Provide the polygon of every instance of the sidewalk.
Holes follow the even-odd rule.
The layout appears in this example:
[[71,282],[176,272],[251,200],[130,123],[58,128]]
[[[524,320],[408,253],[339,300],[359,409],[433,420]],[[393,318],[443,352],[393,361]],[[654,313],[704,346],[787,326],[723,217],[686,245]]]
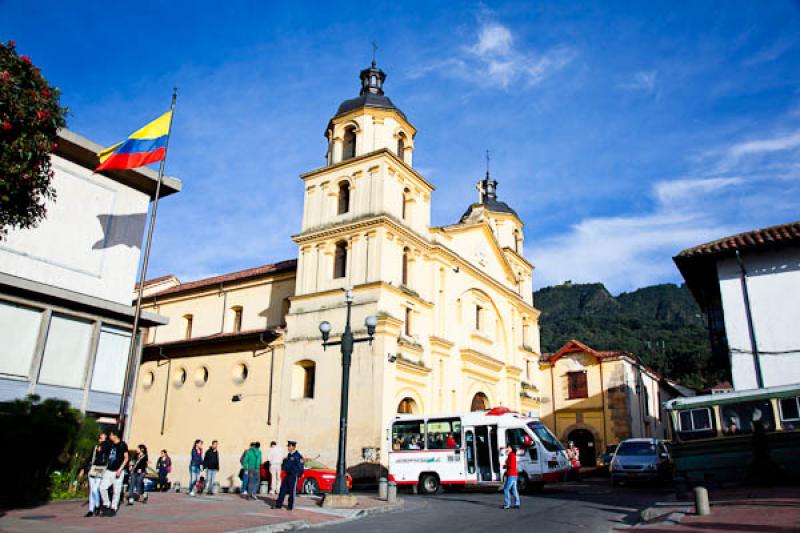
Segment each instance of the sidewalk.
[[323,509],[318,506],[319,498],[298,496],[294,511],[270,509],[273,499],[265,498],[254,501],[247,501],[234,494],[204,495],[193,497],[171,493],[150,493],[149,504],[121,505],[118,515],[112,518],[98,517],[84,518],[87,509],[86,502],[56,502],[29,509],[10,511],[0,518],[0,532],[106,531],[110,528],[128,533],[157,531],[166,533],[190,531],[194,533],[231,532],[262,533],[293,530],[332,524],[338,522],[356,519],[370,514],[397,509],[402,505],[402,500],[391,506],[371,495],[358,494],[358,506],[353,509]]
[[719,489],[709,491],[711,514],[704,516],[695,515],[694,505],[693,501],[672,502],[651,507],[642,512],[643,522],[627,530],[654,532],[717,532],[721,531],[742,532],[787,533],[800,531],[800,487],[795,486],[787,487]]

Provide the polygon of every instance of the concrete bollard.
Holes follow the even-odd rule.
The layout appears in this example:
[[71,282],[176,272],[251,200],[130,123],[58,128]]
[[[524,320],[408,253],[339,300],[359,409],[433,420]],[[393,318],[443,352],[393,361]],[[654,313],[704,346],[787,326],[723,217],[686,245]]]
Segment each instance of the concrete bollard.
[[395,482],[388,482],[387,487],[387,503],[395,503],[397,500],[397,486]]
[[703,487],[695,487],[694,490],[695,505],[696,515],[710,515],[710,508],[707,489]]
[[180,482],[173,482],[172,485],[173,491],[180,494],[181,488]]
[[259,494],[267,494],[269,490],[269,483],[266,481],[261,481],[259,487]]
[[388,490],[388,480],[384,477],[380,477],[379,482],[379,491],[378,498],[381,500],[386,500],[388,496],[387,494]]

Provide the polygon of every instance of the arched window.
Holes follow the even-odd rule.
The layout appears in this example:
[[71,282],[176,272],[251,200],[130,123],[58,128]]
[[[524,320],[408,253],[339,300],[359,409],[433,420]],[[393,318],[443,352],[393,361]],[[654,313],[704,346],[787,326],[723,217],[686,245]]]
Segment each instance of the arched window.
[[479,392],[474,395],[471,404],[471,411],[485,410],[489,408],[489,404],[487,396],[483,392]]
[[408,247],[403,248],[402,263],[402,284],[408,287],[409,281],[409,259],[410,251]]
[[348,181],[343,181],[339,183],[338,194],[338,201],[337,214],[343,214],[349,212],[350,208],[350,189]]
[[402,220],[406,221],[408,218],[409,212],[408,214],[409,209],[408,206],[410,190],[408,188],[404,188],[402,196]]
[[397,412],[399,414],[417,414],[418,410],[417,404],[414,399],[408,397],[404,397],[398,405]]
[[399,133],[397,140],[397,155],[401,160],[405,160],[405,136],[403,133]]
[[316,366],[314,362],[310,360],[305,360],[295,363],[293,367],[292,386],[292,398],[313,398],[315,386],[315,374]]
[[355,157],[356,151],[356,139],[355,128],[350,127],[345,130],[343,138],[343,147],[342,160],[350,159]]
[[334,260],[334,271],[333,278],[343,278],[346,276],[347,262],[347,243],[344,241],[339,241],[336,245]]

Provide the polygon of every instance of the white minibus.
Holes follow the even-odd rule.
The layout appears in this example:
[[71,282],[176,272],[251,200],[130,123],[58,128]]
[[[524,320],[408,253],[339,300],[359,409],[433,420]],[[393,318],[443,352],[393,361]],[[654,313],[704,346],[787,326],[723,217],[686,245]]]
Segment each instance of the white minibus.
[[521,490],[531,487],[541,487],[545,482],[560,481],[569,468],[566,451],[560,442],[538,418],[527,416],[500,407],[491,409],[456,415],[423,417],[412,415],[398,415],[387,430],[389,457],[388,464],[389,480],[399,485],[416,486],[419,492],[426,494],[437,493],[443,485],[498,486],[502,481],[506,444],[513,444],[517,450],[518,483]]

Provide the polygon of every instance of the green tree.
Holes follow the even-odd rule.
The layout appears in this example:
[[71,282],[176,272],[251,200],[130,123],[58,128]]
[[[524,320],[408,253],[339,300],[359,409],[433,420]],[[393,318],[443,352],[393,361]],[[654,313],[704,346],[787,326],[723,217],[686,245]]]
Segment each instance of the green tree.
[[57,130],[65,126],[66,108],[59,106],[59,90],[51,86],[27,55],[18,56],[14,41],[0,44],[0,240],[4,237],[10,229],[35,227],[46,215],[46,200],[55,200],[56,195],[51,183],[53,174],[49,155],[57,146]]

